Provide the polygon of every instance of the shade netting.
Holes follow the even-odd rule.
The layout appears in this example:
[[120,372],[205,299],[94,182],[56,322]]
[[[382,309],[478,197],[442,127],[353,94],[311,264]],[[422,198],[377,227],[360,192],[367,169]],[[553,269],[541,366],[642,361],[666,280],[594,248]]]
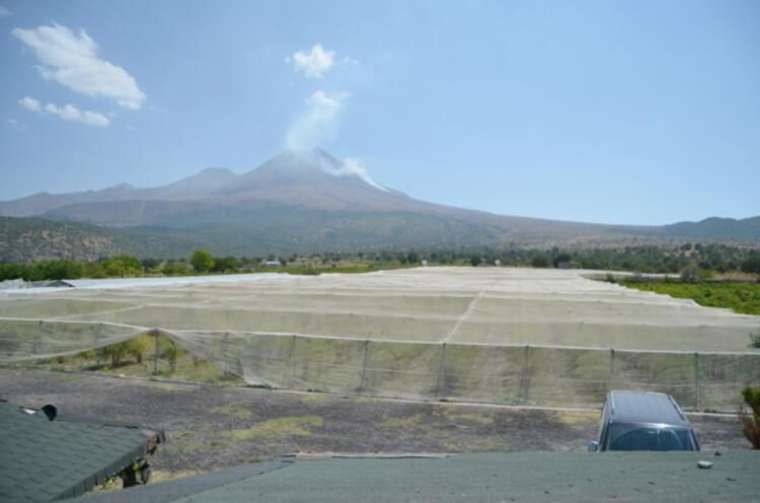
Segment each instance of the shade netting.
[[196,355],[216,363],[250,383],[281,388],[413,398],[554,405],[589,405],[599,403],[610,388],[652,389],[670,392],[686,407],[705,409],[735,409],[742,386],[760,383],[760,352],[749,347],[750,333],[760,330],[760,317],[739,315],[727,310],[701,307],[693,302],[588,279],[579,271],[496,268],[424,268],[348,275],[242,277],[237,281],[139,285],[100,285],[90,282],[86,287],[31,293],[0,294],[0,361],[30,360],[74,353],[119,342],[149,330],[161,331]]

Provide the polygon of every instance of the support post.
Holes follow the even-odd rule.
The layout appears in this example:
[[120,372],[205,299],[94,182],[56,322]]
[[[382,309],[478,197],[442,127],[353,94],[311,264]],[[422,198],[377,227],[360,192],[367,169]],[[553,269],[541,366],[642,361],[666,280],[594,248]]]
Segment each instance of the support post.
[[369,346],[370,340],[364,340],[363,351],[363,362],[362,366],[360,384],[358,392],[361,393],[364,391],[366,384],[366,376],[368,357]]
[[151,334],[154,340],[154,347],[153,370],[153,374],[158,376],[159,372],[160,346],[159,345],[159,331],[156,329],[151,330]]
[[523,403],[528,403],[530,395],[529,391],[530,385],[530,369],[529,365],[530,347],[529,345],[525,345],[523,352],[523,362],[521,374],[520,387],[520,393],[521,399]]
[[287,388],[291,378],[292,374],[293,356],[295,348],[296,342],[296,337],[294,334],[291,338],[291,342],[289,346],[287,356],[287,360],[283,364],[283,374],[281,386],[283,388]]
[[615,348],[610,348],[609,374],[608,377],[607,392],[614,388],[615,376]]
[[39,319],[39,329],[36,333],[32,349],[32,355],[39,355],[41,352],[41,347],[42,347],[41,343],[43,328],[43,321]]
[[443,342],[442,347],[441,358],[439,364],[436,386],[435,393],[435,398],[440,398],[441,393],[444,391],[445,385],[446,350],[447,344]]
[[[295,379],[295,367],[296,363],[294,357],[295,347],[297,343],[297,335],[293,335],[293,351],[291,352],[291,356],[289,364],[290,375],[288,383],[286,383],[287,386],[291,386]],[[299,389],[301,388],[296,388]]]
[[695,351],[694,356],[694,385],[695,403],[695,407],[698,411],[702,409],[701,404],[700,385],[699,353]]
[[230,377],[228,356],[229,332],[225,332],[222,344],[221,353],[223,364],[223,375],[225,379]]
[[99,368],[100,364],[100,352],[98,346],[98,336],[96,331],[94,334],[93,332],[93,348],[95,348],[95,352],[96,364]]

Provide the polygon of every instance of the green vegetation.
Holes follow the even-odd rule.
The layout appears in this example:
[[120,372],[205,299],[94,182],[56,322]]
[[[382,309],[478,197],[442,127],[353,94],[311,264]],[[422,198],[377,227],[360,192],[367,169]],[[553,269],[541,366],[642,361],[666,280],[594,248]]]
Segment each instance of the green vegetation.
[[720,282],[705,281],[698,283],[688,283],[670,280],[658,281],[633,279],[620,281],[622,285],[645,291],[650,291],[678,298],[687,298],[695,300],[700,305],[711,307],[731,308],[738,313],[760,315],[760,283]]
[[[237,376],[226,372],[211,362],[197,358],[180,347],[174,341],[163,335],[159,335],[157,339],[151,334],[142,334],[130,340],[95,350],[86,351],[77,355],[8,365],[15,367],[29,367],[63,371],[88,371],[148,378],[160,377],[192,382],[224,384],[242,384],[243,380]],[[156,342],[158,342],[158,361],[155,360],[156,352]]]
[[748,387],[743,390],[742,395],[747,406],[751,409],[748,413],[743,406],[740,410],[740,416],[743,427],[743,433],[750,442],[754,449],[760,449],[760,387]]
[[405,254],[399,259],[381,259],[375,256],[330,254],[305,257],[293,256],[279,258],[280,266],[267,265],[263,257],[215,257],[204,250],[196,250],[190,259],[165,260],[149,259],[139,260],[135,257],[122,255],[90,262],[67,260],[57,260],[28,263],[0,263],[0,281],[19,279],[32,282],[41,281],[92,278],[98,279],[103,278],[174,276],[183,276],[197,274],[218,274],[276,272],[300,275],[315,275],[323,273],[359,273],[419,265],[419,260],[410,261]]
[[190,261],[192,265],[195,272],[202,273],[206,273],[210,271],[214,266],[215,262],[213,258],[209,252],[205,250],[195,250],[192,255]]
[[232,403],[230,404],[221,405],[211,409],[212,413],[218,414],[223,416],[232,417],[238,420],[243,421],[250,420],[255,416],[250,404],[245,403]]
[[238,441],[268,440],[291,436],[311,436],[311,428],[323,426],[323,418],[319,416],[291,416],[267,420],[259,423],[249,428],[231,430],[226,433],[231,440]]
[[[120,343],[111,345],[98,350],[98,357],[110,360],[110,364],[112,368],[119,367],[127,357],[131,357],[135,363],[140,364],[143,362],[143,355],[148,352],[152,345],[151,337],[147,334],[143,334],[127,341]],[[88,352],[86,356],[92,356]]]
[[[728,274],[743,275],[747,280],[760,273],[760,252],[747,248],[713,244],[686,244],[668,247],[646,246],[614,248],[564,249],[557,248],[547,249],[510,247],[502,248],[465,248],[454,250],[441,249],[329,253],[318,253],[307,255],[252,257],[215,256],[203,249],[195,250],[189,258],[162,260],[151,258],[138,259],[128,255],[118,255],[91,261],[55,260],[26,263],[0,263],[0,281],[21,278],[27,281],[119,277],[160,276],[262,272],[278,272],[306,275],[334,272],[357,273],[388,269],[419,266],[424,263],[431,265],[488,266],[496,265],[543,268],[574,268],[631,271],[645,273],[680,274],[685,282],[698,283],[713,275]],[[267,264],[276,261],[281,265]]]

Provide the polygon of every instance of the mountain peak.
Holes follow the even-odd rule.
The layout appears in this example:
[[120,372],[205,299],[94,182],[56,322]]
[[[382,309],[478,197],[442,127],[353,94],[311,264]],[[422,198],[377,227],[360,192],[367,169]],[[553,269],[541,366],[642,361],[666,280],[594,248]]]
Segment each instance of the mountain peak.
[[288,149],[265,163],[255,171],[272,176],[292,178],[305,177],[326,174],[333,177],[357,180],[375,189],[388,192],[388,189],[379,184],[372,179],[359,159],[351,158],[339,159],[321,148],[316,147],[311,149],[301,150]]

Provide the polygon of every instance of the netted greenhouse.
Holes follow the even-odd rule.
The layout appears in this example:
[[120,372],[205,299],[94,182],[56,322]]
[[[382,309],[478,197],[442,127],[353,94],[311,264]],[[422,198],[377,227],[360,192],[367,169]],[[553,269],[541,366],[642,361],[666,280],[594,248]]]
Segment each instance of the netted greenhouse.
[[123,286],[91,283],[85,287],[0,295],[0,361],[10,362],[68,355],[121,342],[148,331],[164,334],[195,355],[213,362],[253,384],[280,388],[410,398],[566,406],[596,405],[610,388],[658,389],[673,394],[683,406],[696,409],[736,410],[741,387],[760,383],[760,351],[751,348],[749,334],[760,330],[760,317],[739,315],[727,310],[701,307],[691,302],[592,280],[577,271],[494,268],[420,268],[364,274],[305,276],[272,275],[170,284],[155,281],[144,287],[138,281]]

